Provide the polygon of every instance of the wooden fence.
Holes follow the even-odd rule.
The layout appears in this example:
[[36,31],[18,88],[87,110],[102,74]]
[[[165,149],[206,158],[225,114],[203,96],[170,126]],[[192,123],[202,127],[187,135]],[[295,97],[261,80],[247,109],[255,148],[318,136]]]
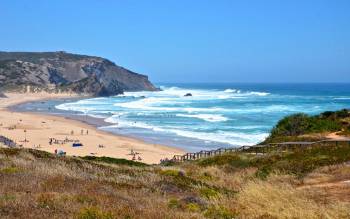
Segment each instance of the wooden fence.
[[350,147],[350,140],[321,140],[323,141],[307,142],[292,142],[274,143],[263,145],[243,146],[236,148],[221,148],[214,150],[208,151],[204,150],[194,153],[187,153],[183,155],[176,155],[169,161],[180,162],[190,160],[195,160],[214,156],[219,155],[226,153],[233,152],[241,152],[246,153],[263,154],[268,153],[273,151],[276,152],[282,152],[290,150],[295,150],[309,148],[307,147],[322,146],[328,145],[331,146],[337,146],[346,144]]

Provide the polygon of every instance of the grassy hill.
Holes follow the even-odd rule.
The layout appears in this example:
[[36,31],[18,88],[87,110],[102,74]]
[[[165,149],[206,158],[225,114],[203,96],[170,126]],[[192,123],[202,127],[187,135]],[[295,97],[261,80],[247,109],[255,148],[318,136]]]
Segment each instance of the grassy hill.
[[201,160],[163,166],[157,165],[151,166],[121,159],[85,157],[58,157],[45,152],[27,149],[0,149],[0,218],[7,218],[198,218],[350,218],[350,187],[316,187],[326,183],[342,182],[350,179],[350,165],[346,163],[350,158],[350,145],[344,144],[337,147],[323,147],[280,154],[272,153],[265,156],[257,156],[250,154],[232,153]]
[[340,135],[350,135],[350,112],[346,109],[335,111],[336,112],[328,111],[324,112],[318,115],[312,116],[300,113],[288,116],[279,121],[276,126],[272,130],[270,136],[263,143],[272,143],[290,141],[316,140],[320,140],[325,138],[325,134],[333,132],[339,132]]

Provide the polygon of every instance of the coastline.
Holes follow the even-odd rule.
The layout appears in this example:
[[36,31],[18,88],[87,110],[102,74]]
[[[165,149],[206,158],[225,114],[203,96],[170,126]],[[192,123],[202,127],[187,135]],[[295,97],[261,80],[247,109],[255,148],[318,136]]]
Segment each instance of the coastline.
[[[57,94],[39,93],[35,94],[31,93],[22,94],[14,93],[6,93],[7,98],[0,98],[0,125],[1,134],[13,140],[27,148],[33,148],[46,151],[54,153],[55,149],[64,151],[71,156],[105,156],[117,158],[131,159],[130,150],[140,153],[139,155],[142,159],[141,162],[152,164],[159,163],[160,159],[169,158],[176,154],[181,154],[185,153],[183,150],[173,147],[163,145],[147,143],[143,141],[129,137],[122,136],[98,129],[93,125],[87,123],[73,118],[68,118],[61,116],[42,114],[39,112],[15,112],[8,107],[29,102],[51,100],[61,98],[74,98],[85,97],[69,94]],[[72,143],[49,145],[49,138],[54,138],[60,140],[69,139],[78,140],[84,145],[81,147],[72,147]],[[28,142],[22,141],[26,138]],[[103,148],[98,146],[103,144]],[[88,134],[85,133],[88,129]]]

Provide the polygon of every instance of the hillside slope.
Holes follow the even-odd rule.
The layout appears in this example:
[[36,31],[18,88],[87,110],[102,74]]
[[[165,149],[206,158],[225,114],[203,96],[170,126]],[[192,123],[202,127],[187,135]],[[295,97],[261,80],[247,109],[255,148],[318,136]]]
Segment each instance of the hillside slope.
[[207,218],[220,219],[243,218],[313,218],[350,218],[350,165],[346,162],[350,160],[350,145],[344,144],[337,147],[329,146],[279,154],[272,153],[262,157],[253,154],[231,153],[191,162],[174,163],[169,166],[150,166],[140,163],[120,159],[87,157],[80,158],[72,157],[59,157],[45,152],[28,149],[0,149],[0,218],[7,218],[111,218]]
[[120,94],[125,91],[138,91],[145,90],[154,91],[156,89],[149,80],[147,76],[136,73],[119,66],[108,60],[103,58],[91,56],[72,54],[64,52],[0,52],[0,86],[2,90],[32,91],[38,91],[42,90],[49,91],[65,91],[95,95],[96,96],[104,96]]

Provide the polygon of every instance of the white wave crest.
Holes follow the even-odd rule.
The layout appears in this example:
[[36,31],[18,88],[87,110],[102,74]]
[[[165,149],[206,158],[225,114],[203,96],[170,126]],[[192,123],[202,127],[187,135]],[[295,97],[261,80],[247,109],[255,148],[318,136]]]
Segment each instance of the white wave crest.
[[177,114],[175,115],[181,117],[196,118],[201,119],[210,122],[223,122],[228,120],[229,119],[221,115],[207,114],[195,114],[197,115],[189,114]]
[[111,118],[104,120],[113,123],[117,125],[114,125],[103,127],[100,129],[127,128],[138,128],[151,130],[157,132],[171,133],[180,136],[188,138],[197,139],[209,142],[215,142],[233,145],[253,145],[264,140],[268,135],[267,133],[254,133],[250,134],[238,132],[228,132],[224,131],[212,132],[202,132],[192,131],[181,129],[172,128],[164,127],[162,128],[154,126],[141,122],[133,122],[122,120],[115,118]]
[[226,93],[241,93],[241,91],[236,89],[227,89],[223,91]]
[[266,96],[270,94],[271,93],[265,92],[249,92],[249,94],[253,95],[262,96]]

